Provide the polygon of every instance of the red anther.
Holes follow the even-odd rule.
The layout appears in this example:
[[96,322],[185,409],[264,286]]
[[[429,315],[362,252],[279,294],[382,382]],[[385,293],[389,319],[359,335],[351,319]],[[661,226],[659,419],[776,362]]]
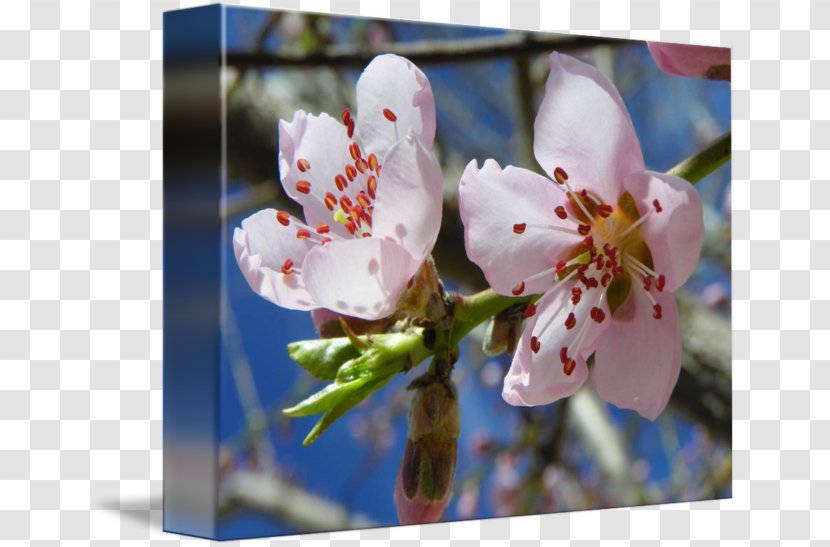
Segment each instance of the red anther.
[[574,305],[578,304],[580,301],[582,293],[582,289],[579,287],[573,287],[571,291],[571,300]]
[[356,225],[354,223],[351,219],[347,219],[344,225],[349,233],[350,235],[354,235],[357,229]]
[[554,210],[556,215],[561,219],[566,219],[568,215],[564,207],[560,205],[561,206],[557,206]]
[[601,217],[606,218],[610,216],[613,211],[613,207],[607,204],[601,204],[598,208],[598,213]]
[[555,270],[557,274],[562,274],[567,267],[567,263],[563,260],[560,260],[556,265]]
[[351,120],[351,116],[350,109],[347,107],[342,110],[341,115],[341,120],[343,124],[347,126],[350,124]]
[[657,213],[663,212],[662,211],[663,209],[658,199],[654,199],[653,202],[653,204]]
[[394,113],[393,111],[388,108],[384,108],[383,110],[383,114],[386,119],[392,122],[396,122],[397,121],[397,117]]
[[353,205],[351,199],[344,195],[340,198],[339,202],[340,206],[344,213],[349,214],[350,210]]
[[526,223],[518,223],[513,225],[513,232],[517,234],[522,234],[525,232],[527,225]]
[[660,274],[657,279],[655,283],[655,287],[657,291],[662,292],[664,290],[665,286],[665,276],[662,274]]
[[370,233],[366,232],[364,232],[361,237],[364,238],[368,238],[372,237]]
[[589,199],[589,197],[586,189],[582,189],[579,193],[585,202]]
[[577,268],[578,274],[581,278],[584,274],[588,269],[588,265],[584,264],[580,264]]
[[661,319],[662,317],[662,308],[660,304],[655,304],[653,308],[654,312],[653,313],[653,317],[656,319]]
[[347,187],[348,183],[346,179],[342,174],[338,174],[337,176],[336,174],[334,181],[337,189],[341,192]]
[[588,225],[584,224],[580,224],[577,230],[580,235],[586,236],[590,233],[591,229],[592,228]]
[[356,169],[354,166],[350,165],[346,165],[345,168],[346,177],[348,178],[349,182],[352,182],[358,174]]
[[606,273],[602,276],[601,280],[601,284],[603,287],[607,287],[612,277],[611,273]]
[[596,288],[600,285],[596,278],[590,277],[592,278],[585,278],[582,280],[585,285],[587,289]]
[[305,240],[310,238],[311,234],[308,230],[304,229],[298,229],[296,235],[297,239]]
[[541,345],[537,337],[533,336],[531,337],[530,346],[533,353],[538,353],[541,347]]
[[615,264],[612,270],[612,275],[617,276],[621,275],[625,272],[624,271],[623,267]]
[[362,211],[361,214],[361,218],[369,227],[370,229],[372,226],[372,220],[370,215],[364,211]]
[[321,245],[325,245],[331,242],[333,240],[329,237],[323,237],[321,240]]
[[315,231],[319,234],[324,234],[329,233],[330,229],[329,225],[325,222],[320,222],[317,227]]
[[651,287],[652,281],[652,280],[651,276],[646,276],[643,280],[643,287],[645,291],[649,291]]
[[297,167],[300,172],[304,172],[310,169],[310,164],[308,160],[304,159],[298,159],[296,163]]
[[376,196],[377,184],[377,180],[374,176],[370,176],[367,181],[367,189],[369,197],[374,200]]
[[590,315],[592,319],[597,323],[602,323],[605,317],[605,313],[600,307],[595,307],[591,309]]
[[368,164],[366,160],[362,158],[358,158],[355,162],[355,166],[360,173],[364,173],[368,167]]
[[290,214],[286,211],[278,211],[276,215],[276,218],[279,223],[284,226],[288,226],[290,222]]
[[588,235],[588,236],[584,238],[583,242],[582,242],[585,247],[590,250],[595,248],[593,238],[592,236]]
[[556,167],[553,172],[554,178],[557,183],[561,185],[565,183],[568,179],[568,175],[564,169],[560,167]]
[[567,351],[568,347],[564,346],[560,348],[560,360],[562,364],[566,364],[570,361],[570,357],[568,355]]
[[370,170],[375,171],[378,167],[379,166],[377,158],[375,154],[374,153],[370,153],[368,157],[368,166]]
[[514,296],[516,296],[520,295],[524,292],[525,288],[525,282],[523,281],[513,287],[511,291]]
[[353,160],[355,160],[359,159],[362,155],[361,151],[358,144],[356,142],[352,142],[349,147],[349,151],[351,156]]
[[571,312],[566,319],[564,324],[567,330],[568,329],[569,330],[573,328],[576,324],[576,320],[575,316],[573,312]]
[[532,303],[529,303],[527,307],[523,313],[522,316],[524,319],[528,319],[536,314],[537,308],[536,304]]
[[350,119],[347,125],[347,135],[350,139],[351,138],[353,137],[355,128],[355,124],[353,119]]
[[337,200],[333,193],[329,192],[325,194],[324,203],[326,207],[327,207],[329,211],[333,211],[337,203]]
[[563,365],[563,371],[566,376],[571,376],[574,371],[576,367],[576,363],[575,360],[571,359],[567,363]]
[[616,255],[617,249],[617,248],[613,246],[606,242],[603,246],[603,251],[609,258],[613,260]]
[[349,208],[348,215],[354,220],[355,224],[359,227],[361,226],[361,216],[362,208],[359,206],[353,206]]
[[363,207],[367,207],[371,204],[369,197],[361,190],[356,197],[357,202]]
[[303,194],[309,194],[311,189],[311,183],[308,181],[302,180],[297,182],[295,187],[297,191]]
[[605,264],[604,265],[604,260],[602,255],[598,255],[595,259],[595,262],[597,270],[602,270]]
[[377,176],[380,176],[382,168],[381,164],[380,166],[379,164],[376,170]]
[[287,275],[292,273],[294,272],[293,267],[293,261],[290,259],[286,259],[281,269],[282,273]]

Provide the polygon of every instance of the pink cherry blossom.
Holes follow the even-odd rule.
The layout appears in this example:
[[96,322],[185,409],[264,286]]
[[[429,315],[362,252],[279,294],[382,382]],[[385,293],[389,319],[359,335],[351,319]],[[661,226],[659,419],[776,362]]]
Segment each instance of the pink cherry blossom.
[[648,42],[648,48],[653,58],[660,69],[669,74],[683,76],[701,77],[716,80],[730,80],[731,74],[731,56],[729,48],[655,42]]
[[501,295],[543,294],[539,300],[528,307],[525,327],[504,384],[503,397],[513,405],[549,404],[575,392],[589,376],[586,358],[595,353],[595,363],[591,375],[600,397],[620,407],[632,409],[653,420],[665,407],[679,374],[681,345],[674,293],[696,269],[703,237],[702,208],[698,192],[684,179],[645,170],[641,149],[629,116],[616,89],[596,68],[555,52],[550,56],[551,70],[535,122],[534,153],[549,178],[518,167],[501,168],[494,160],[487,160],[480,169],[474,160],[467,166],[460,183],[460,207],[468,256],[482,269],[492,288]]
[[287,194],[302,206],[304,221],[285,212],[266,208],[245,219],[234,233],[234,249],[239,266],[252,289],[267,300],[290,309],[308,310],[322,308],[364,319],[376,319],[393,314],[398,297],[432,250],[440,227],[443,187],[441,170],[431,150],[435,132],[435,109],[431,87],[425,75],[408,60],[394,55],[379,55],[367,66],[357,82],[356,99],[358,109],[356,118],[345,108],[338,121],[326,114],[312,115],[298,110],[291,121],[279,120],[279,167],[281,182]]

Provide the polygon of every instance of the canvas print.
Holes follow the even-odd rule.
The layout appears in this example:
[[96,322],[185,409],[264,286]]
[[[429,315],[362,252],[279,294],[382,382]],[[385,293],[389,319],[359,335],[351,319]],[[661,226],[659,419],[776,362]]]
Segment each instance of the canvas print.
[[730,58],[729,49],[278,11],[214,6],[165,15],[165,525],[169,530],[226,539],[703,500],[731,497]]

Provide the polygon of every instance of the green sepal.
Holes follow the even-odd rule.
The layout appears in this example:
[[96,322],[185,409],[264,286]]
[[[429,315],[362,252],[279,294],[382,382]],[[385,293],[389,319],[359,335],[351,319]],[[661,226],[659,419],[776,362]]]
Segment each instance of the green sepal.
[[321,380],[333,380],[343,364],[358,357],[360,353],[354,346],[351,340],[347,337],[300,341],[288,344],[288,353],[290,358],[299,364],[313,376]]

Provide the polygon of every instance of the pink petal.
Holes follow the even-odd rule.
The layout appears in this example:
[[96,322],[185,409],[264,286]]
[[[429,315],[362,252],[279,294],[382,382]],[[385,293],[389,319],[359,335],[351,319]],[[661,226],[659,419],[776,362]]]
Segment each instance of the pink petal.
[[[317,117],[298,110],[290,123],[280,119],[279,126],[279,168],[282,184],[287,194],[302,205],[306,222],[312,226],[316,226],[321,222],[328,222],[332,231],[347,237],[347,232],[343,225],[332,221],[332,212],[327,209],[324,203],[326,193],[331,192],[339,199],[341,194],[336,187],[334,180],[338,174],[344,174],[346,164],[354,164],[348,148],[353,141],[348,138],[345,126],[324,112]],[[298,181],[309,181],[312,187],[307,195],[296,190]],[[298,160],[306,160],[311,167],[304,172],[299,169],[297,164]],[[352,198],[358,191],[353,188]]]
[[[357,115],[357,128],[360,133],[362,146],[367,153],[375,153],[381,161],[394,143],[413,131],[427,148],[431,149],[435,132],[435,106],[431,87],[427,78],[420,69],[407,59],[396,55],[387,54],[375,57],[362,73],[356,85]],[[391,111],[397,119],[394,123],[384,116],[384,109]]]
[[[666,277],[666,290],[673,292],[683,284],[696,269],[699,259],[704,232],[701,198],[696,189],[687,181],[678,177],[659,173],[645,172],[633,175],[626,180],[625,186],[634,198],[641,215],[650,214],[640,227],[641,236],[649,248],[654,262],[654,270]],[[658,213],[654,204],[655,199],[663,210]]]
[[631,173],[642,171],[644,167],[641,149],[629,115],[617,90],[596,68],[573,58],[553,52],[550,57],[551,70],[534,125],[534,150],[537,160],[548,175],[557,167],[563,168],[569,176],[569,181],[576,190],[585,188],[598,194],[607,203],[616,204],[625,177]]
[[728,79],[728,68],[731,64],[731,53],[729,48],[725,48],[691,45],[654,42],[648,42],[648,48],[658,67],[666,73],[683,76],[706,77],[717,79]]
[[[537,302],[537,315],[531,318],[526,325],[509,371],[504,382],[503,397],[509,404],[529,406],[548,404],[575,393],[588,377],[586,360],[593,351],[597,341],[608,327],[610,315],[605,301],[596,302],[597,288],[586,292],[578,306],[573,306],[570,300],[572,283],[567,282],[558,290],[549,292]],[[568,355],[576,360],[576,367],[570,376],[565,374],[559,351],[563,346],[568,348]],[[606,315],[604,322],[598,324],[590,318],[590,310],[596,304]],[[574,313],[576,324],[572,329],[565,328],[565,321],[570,313]],[[540,346],[537,354],[532,351],[532,337],[537,337]],[[577,336],[582,338],[581,343],[576,340]]]
[[389,315],[395,311],[398,298],[409,280],[421,264],[413,259],[406,250],[391,241],[374,238],[365,238],[331,242],[313,249],[307,254],[303,267],[303,281],[316,302],[321,306],[337,312],[364,319],[378,319]]
[[374,212],[372,233],[374,237],[395,241],[420,263],[432,250],[441,225],[443,197],[443,179],[441,169],[433,154],[423,146],[412,133],[405,139],[394,145],[386,156],[378,183]]
[[664,409],[676,384],[681,364],[681,342],[676,301],[673,293],[653,293],[654,298],[662,308],[662,319],[655,319],[653,307],[645,292],[638,288],[632,288],[631,295],[624,306],[617,310],[609,327],[601,339],[595,355],[595,365],[592,376],[598,394],[605,400],[621,408],[631,409],[653,421]]
[[277,222],[275,209],[266,209],[258,212],[242,221],[242,228],[235,228],[233,242],[235,255],[240,268],[247,282],[254,291],[265,299],[283,307],[293,309],[306,310],[319,307],[305,289],[299,273],[283,274],[282,269],[285,261],[290,259],[298,271],[302,267],[304,258],[313,244],[306,240],[297,240],[294,228],[283,226]]
[[[542,293],[550,288],[554,278],[554,271],[528,282],[530,277],[555,267],[558,261],[566,258],[569,251],[584,239],[575,232],[576,225],[568,220],[561,220],[553,211],[558,206],[567,206],[567,199],[551,180],[524,169],[509,166],[503,169],[494,160],[487,160],[480,170],[474,160],[468,164],[461,178],[459,190],[459,208],[465,231],[465,244],[468,257],[482,269],[491,287],[500,294],[511,295],[514,287],[525,280],[524,294]],[[525,224],[524,233],[516,234],[513,227],[518,224]],[[565,229],[571,233],[556,230]]]

